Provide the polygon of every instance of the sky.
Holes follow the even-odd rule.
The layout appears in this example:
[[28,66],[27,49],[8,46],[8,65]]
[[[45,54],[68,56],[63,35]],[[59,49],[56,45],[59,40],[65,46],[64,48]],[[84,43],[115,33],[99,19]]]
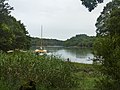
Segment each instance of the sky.
[[64,40],[68,39],[76,35],[77,34],[86,34],[90,36],[94,36],[96,35],[95,31],[96,29],[95,24],[98,17],[102,11],[107,2],[112,1],[110,0],[104,0],[104,3],[100,4],[91,12],[90,12],[82,5],[80,0],[9,0],[9,2],[10,6],[14,7],[14,9],[11,13],[11,15],[15,17],[17,20],[21,20],[21,22],[25,25],[27,30],[32,37],[40,37],[41,33],[41,24],[43,27],[43,38],[55,39]]

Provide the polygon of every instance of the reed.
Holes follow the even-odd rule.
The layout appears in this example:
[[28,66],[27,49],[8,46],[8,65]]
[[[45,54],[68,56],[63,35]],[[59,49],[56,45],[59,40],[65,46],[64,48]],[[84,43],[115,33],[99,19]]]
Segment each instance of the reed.
[[4,53],[1,52],[0,55],[0,90],[17,90],[22,86],[29,86],[27,83],[30,81],[34,81],[37,90],[41,90],[40,89],[44,90],[53,88],[57,89],[64,88],[69,88],[74,87],[77,85],[77,81],[72,74],[72,71],[74,67],[74,65],[73,65],[68,62],[66,62],[58,57],[52,56],[54,55],[48,56],[38,56],[30,52],[24,53],[20,52],[16,52],[8,54]]

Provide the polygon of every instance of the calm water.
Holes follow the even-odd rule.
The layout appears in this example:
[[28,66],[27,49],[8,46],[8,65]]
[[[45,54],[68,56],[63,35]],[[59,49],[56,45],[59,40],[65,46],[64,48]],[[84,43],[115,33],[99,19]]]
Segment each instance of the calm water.
[[73,62],[83,63],[92,64],[92,60],[89,59],[92,59],[94,57],[92,53],[92,51],[93,50],[89,49],[84,48],[86,49],[76,48],[71,48],[57,47],[46,47],[45,49],[47,50],[54,55],[58,55],[57,56],[62,58],[66,60],[67,60],[67,58],[71,59],[69,60]]

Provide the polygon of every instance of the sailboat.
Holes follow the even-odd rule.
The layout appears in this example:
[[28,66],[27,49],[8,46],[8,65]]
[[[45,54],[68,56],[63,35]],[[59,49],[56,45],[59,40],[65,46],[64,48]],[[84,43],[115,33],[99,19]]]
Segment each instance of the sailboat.
[[43,26],[41,24],[41,39],[40,37],[41,43],[40,48],[35,50],[36,55],[43,55],[47,53],[47,50],[44,49],[43,46],[42,34]]

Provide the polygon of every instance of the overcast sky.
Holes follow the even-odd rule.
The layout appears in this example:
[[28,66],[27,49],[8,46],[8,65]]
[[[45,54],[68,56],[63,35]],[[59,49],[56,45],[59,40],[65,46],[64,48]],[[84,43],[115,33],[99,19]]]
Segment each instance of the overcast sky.
[[43,38],[46,38],[64,40],[68,39],[77,34],[86,34],[91,36],[96,35],[95,30],[96,29],[95,26],[96,20],[103,8],[107,2],[112,1],[110,0],[104,0],[106,1],[102,4],[98,5],[98,6],[94,11],[90,12],[82,5],[80,0],[9,0],[9,4],[14,7],[14,12],[13,10],[11,14],[18,20],[21,20],[24,24],[30,35],[36,37],[40,37],[41,32],[40,28],[42,24],[43,26]]

